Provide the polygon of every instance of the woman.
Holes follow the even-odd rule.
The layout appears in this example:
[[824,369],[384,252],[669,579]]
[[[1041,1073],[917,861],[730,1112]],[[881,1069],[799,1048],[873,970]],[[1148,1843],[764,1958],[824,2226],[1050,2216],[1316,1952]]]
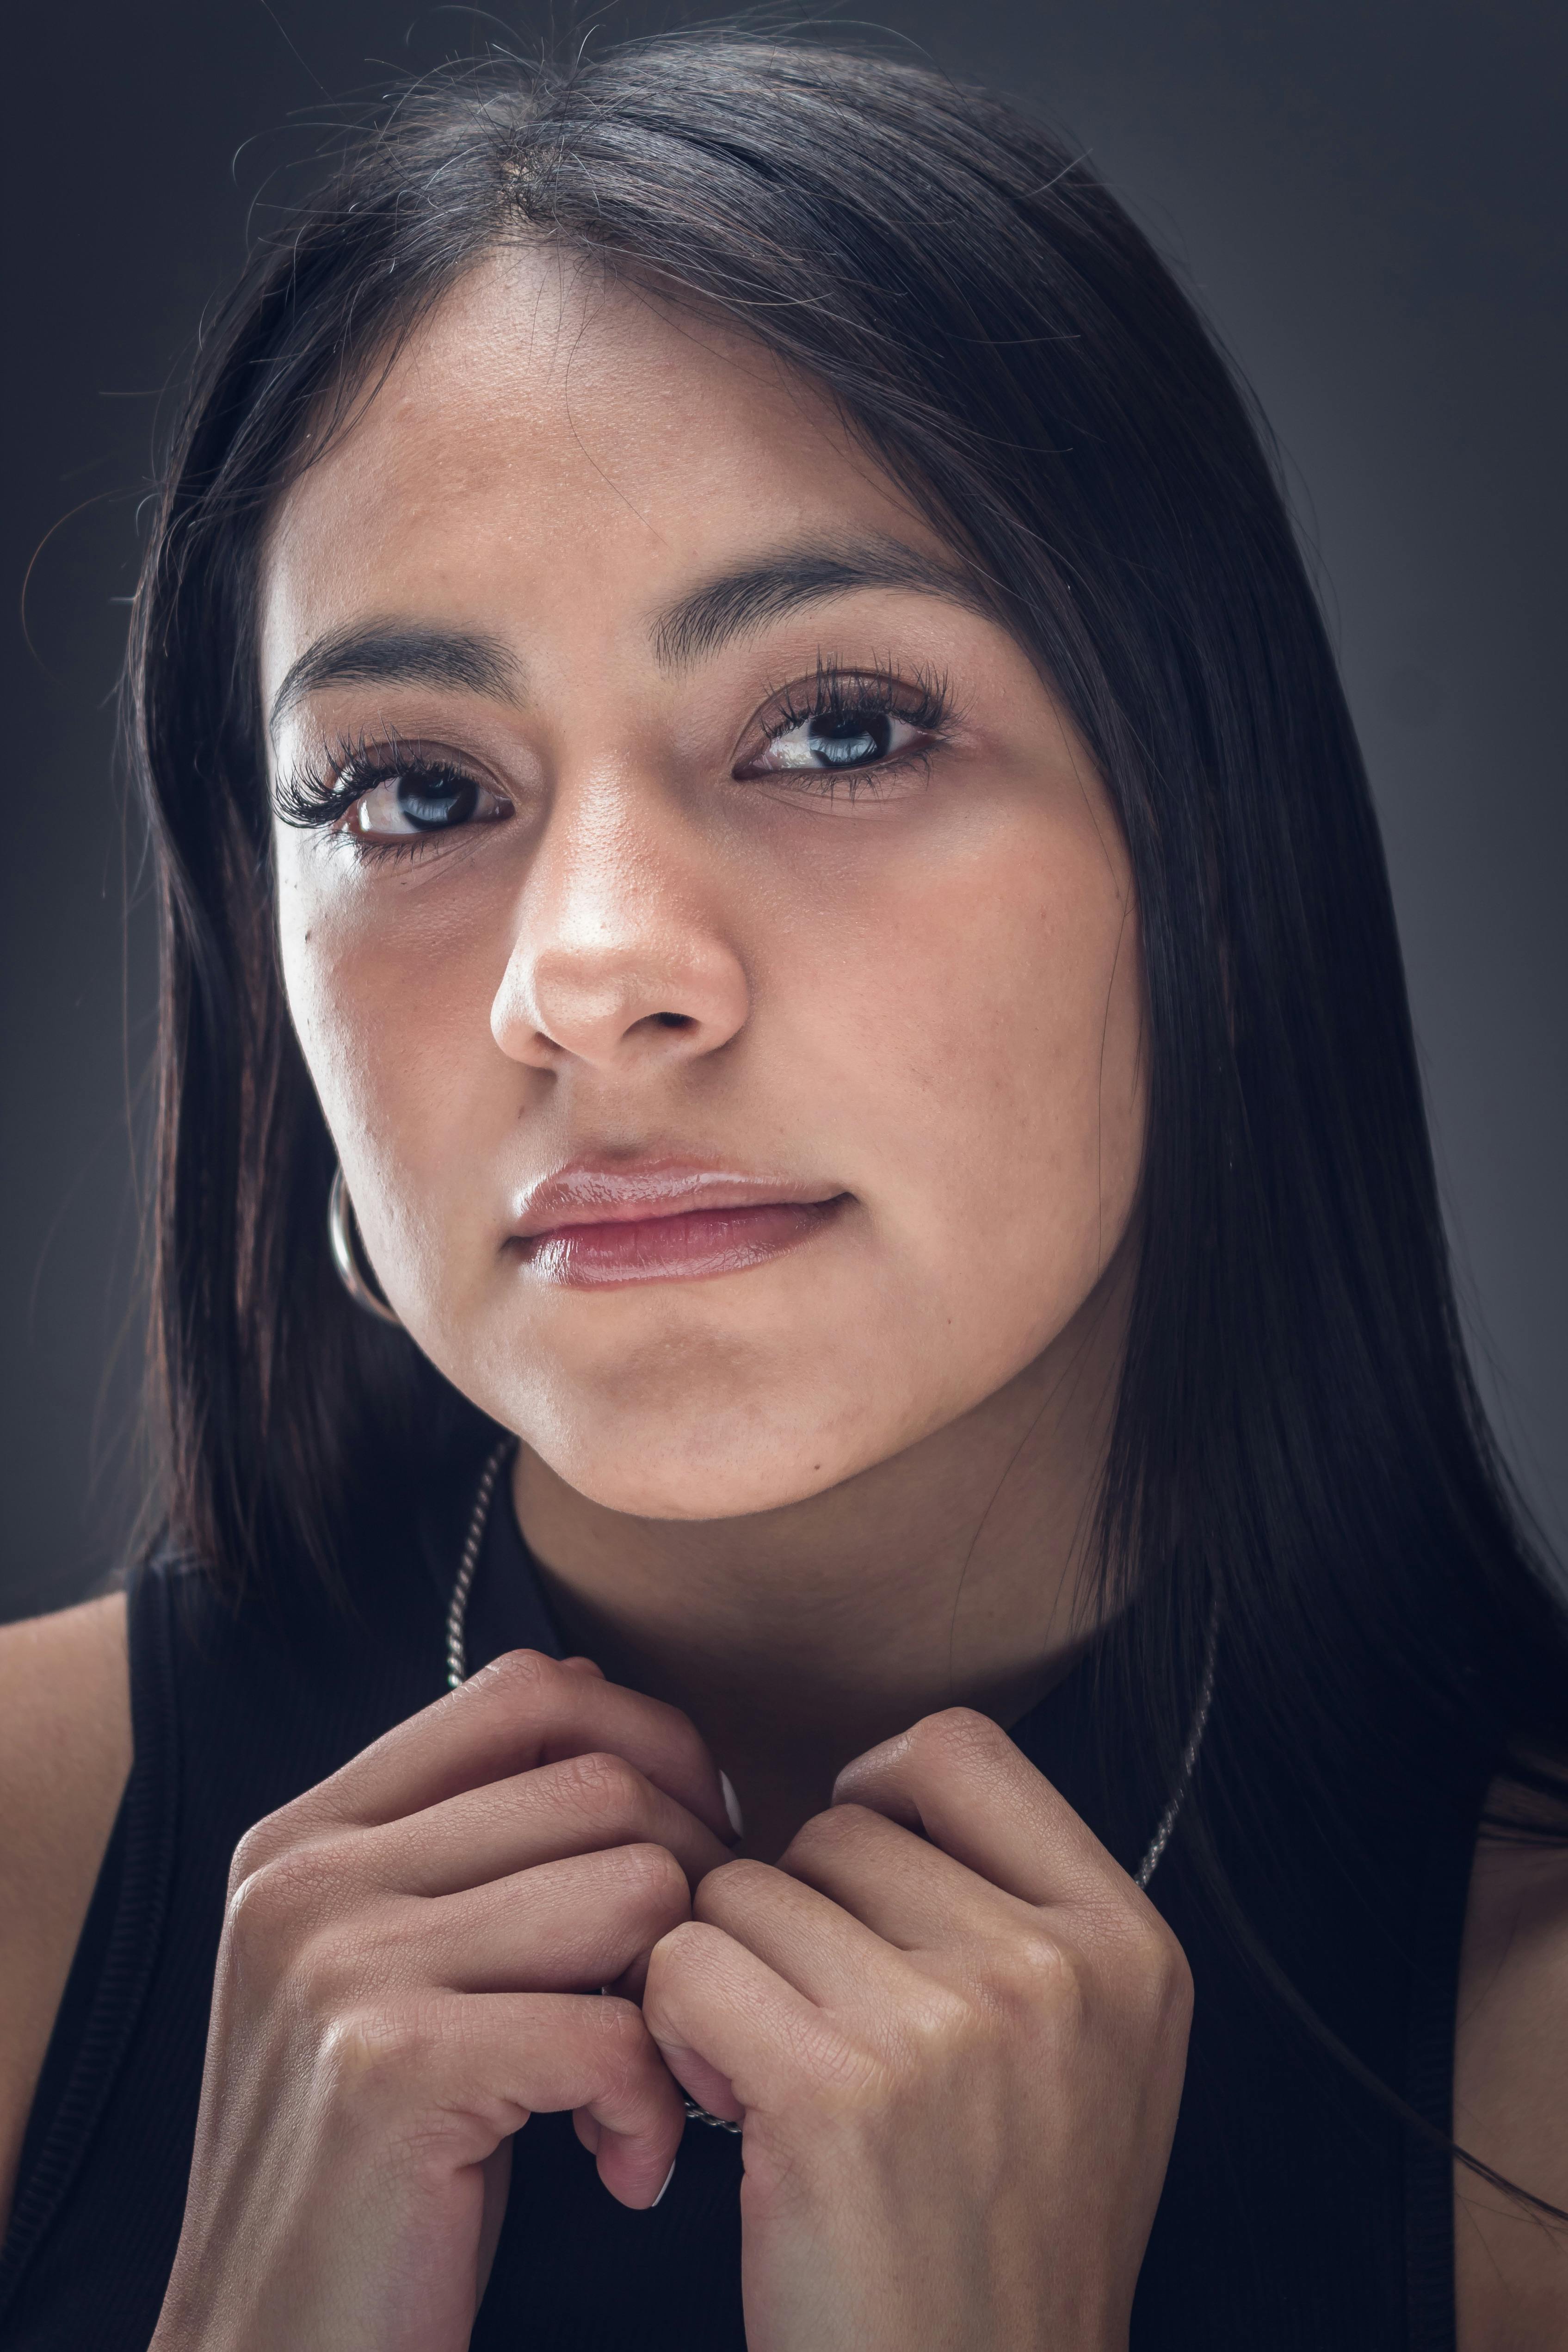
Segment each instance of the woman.
[[1349,719],[1259,433],[1184,297],[1090,173],[1009,112],[908,66],[711,35],[627,49],[561,76],[497,61],[410,89],[248,268],[199,355],[136,610],[130,711],[164,906],[157,1327],[168,1437],[167,1536],[124,1595],[6,1635],[8,2346],[830,2348],[1565,2345],[1568,1870],[1555,1839],[1568,1715],[1563,1615],[1514,1526],[1459,1350],[1385,876]]

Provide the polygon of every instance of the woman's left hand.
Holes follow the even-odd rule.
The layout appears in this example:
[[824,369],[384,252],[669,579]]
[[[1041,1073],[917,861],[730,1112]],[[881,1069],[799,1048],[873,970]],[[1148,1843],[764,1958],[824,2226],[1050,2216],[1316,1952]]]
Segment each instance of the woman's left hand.
[[984,1716],[955,1708],[859,1758],[838,1779],[833,1808],[806,1824],[776,1866],[735,1860],[700,1882],[693,1916],[654,1947],[644,1999],[645,2018],[676,2076],[712,2112],[743,2119],[743,2284],[748,2346],[761,2352],[1120,2352],[1176,2123],[1191,2005],[1190,1978],[1180,1947],[1153,1907],[1004,1732]]

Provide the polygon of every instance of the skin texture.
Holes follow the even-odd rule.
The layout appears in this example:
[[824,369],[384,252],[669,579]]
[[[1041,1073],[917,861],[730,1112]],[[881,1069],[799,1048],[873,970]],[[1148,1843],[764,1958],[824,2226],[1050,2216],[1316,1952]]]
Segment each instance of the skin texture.
[[[263,585],[263,685],[269,704],[315,645],[355,629],[465,631],[491,649],[484,676],[306,679],[272,730],[283,791],[349,749],[458,762],[486,814],[405,856],[364,856],[348,828],[278,826],[279,932],[290,1006],[377,1277],[417,1345],[521,1440],[512,1497],[569,1636],[596,1661],[506,1658],[254,1830],[235,1858],[189,2205],[157,2352],[253,2352],[285,2342],[439,2352],[466,2344],[504,2197],[509,2137],[535,2108],[570,2108],[611,2195],[650,2205],[679,2144],[679,2084],[744,2124],[744,2289],[752,2352],[1105,2352],[1121,2346],[1180,2096],[1191,1989],[1160,1916],[1000,1730],[1058,1675],[1092,1624],[1082,1570],[1134,1259],[1145,1081],[1136,906],[1105,789],[1043,680],[952,572],[952,557],[807,391],[717,328],[533,255],[508,255],[458,288],[275,519]],[[542,1281],[514,1241],[527,1188],[583,1152],[611,1162],[676,1154],[842,1201],[795,1249],[705,1278],[578,1290]],[[768,723],[820,671],[888,673],[907,711],[941,679],[946,713],[922,752],[826,796],[816,772],[769,769]],[[842,562],[896,547],[905,578],[773,604],[733,635],[669,625],[683,598],[805,546]],[[1486,1994],[1496,2052],[1463,2080],[1476,2096],[1517,2051],[1516,2006]],[[1560,2339],[1487,2332],[1469,2304],[1464,2351]],[[747,1810],[738,1848],[719,1792],[721,1762]]]
[[[1477,1849],[1459,1972],[1453,2128],[1461,2145],[1507,2179],[1521,2183],[1560,2210],[1568,2207],[1568,1851],[1488,1838]],[[1568,2226],[1535,2213],[1462,2168],[1456,2171],[1456,2252],[1460,2352],[1559,2352],[1568,2342]],[[1489,1808],[1505,1814],[1542,1817],[1538,1800],[1500,1788],[1490,1792]],[[1565,1825],[1549,1818],[1543,1822],[1561,1839]]]
[[[802,545],[854,559],[884,543],[952,571],[953,558],[813,400],[753,349],[542,257],[508,256],[458,289],[352,434],[300,480],[273,529],[263,618],[265,701],[316,641],[370,621],[464,628],[502,648],[502,691],[349,678],[300,698],[274,732],[279,777],[319,768],[335,744],[433,743],[463,759],[512,814],[392,858],[360,860],[347,835],[278,827],[279,937],[290,1005],[374,1266],[413,1337],[459,1386],[524,1438],[515,1498],[574,1639],[612,1671],[689,1706],[731,1771],[770,1860],[856,1752],[958,1697],[1016,1714],[1084,1629],[1076,1577],[1114,1382],[1143,1111],[1141,962],[1126,857],[1100,779],[1037,675],[1008,635],[954,596],[890,587],[822,597],[677,660],[659,626],[683,598]],[[586,1151],[624,1158],[672,1153],[852,1195],[835,1223],[796,1251],[736,1276],[584,1293],[535,1281],[507,1245],[521,1192]],[[952,717],[930,759],[826,794],[816,774],[740,780],[785,688],[810,686],[820,665],[945,679]]]

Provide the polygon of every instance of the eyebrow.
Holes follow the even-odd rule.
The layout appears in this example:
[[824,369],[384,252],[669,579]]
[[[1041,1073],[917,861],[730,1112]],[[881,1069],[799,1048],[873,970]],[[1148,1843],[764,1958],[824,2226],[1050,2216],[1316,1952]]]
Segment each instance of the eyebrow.
[[847,593],[876,588],[910,591],[954,602],[989,620],[996,615],[976,583],[961,571],[890,539],[871,538],[847,549],[813,541],[786,549],[765,560],[722,574],[666,608],[655,623],[651,635],[656,656],[663,667],[679,668],[710,656],[736,638],[811,604]]
[[[656,618],[651,633],[656,657],[664,668],[680,668],[711,656],[734,640],[806,605],[856,591],[888,588],[942,597],[991,619],[994,614],[976,584],[962,572],[892,540],[873,538],[847,550],[812,541],[717,576],[668,606]],[[371,620],[321,636],[295,660],[281,681],[268,714],[269,731],[306,696],[325,687],[351,682],[426,685],[516,701],[521,690],[521,666],[501,639],[481,634]]]
[[500,639],[479,634],[372,621],[319,637],[289,668],[273,700],[268,724],[271,730],[303,697],[325,686],[353,681],[416,684],[458,689],[505,699],[515,699],[521,688],[521,671],[515,656]]

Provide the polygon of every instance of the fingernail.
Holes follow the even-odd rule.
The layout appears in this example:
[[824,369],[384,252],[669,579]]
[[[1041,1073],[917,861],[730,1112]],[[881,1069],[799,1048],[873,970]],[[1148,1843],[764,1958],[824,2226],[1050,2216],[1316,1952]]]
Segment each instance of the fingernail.
[[648,2210],[653,2210],[662,2200],[673,2179],[679,2158],[677,2158],[672,2162],[661,2187]]
[[734,1788],[727,1773],[721,1769],[719,1776],[726,1813],[735,1838],[739,1841],[744,1834],[743,1816]]

